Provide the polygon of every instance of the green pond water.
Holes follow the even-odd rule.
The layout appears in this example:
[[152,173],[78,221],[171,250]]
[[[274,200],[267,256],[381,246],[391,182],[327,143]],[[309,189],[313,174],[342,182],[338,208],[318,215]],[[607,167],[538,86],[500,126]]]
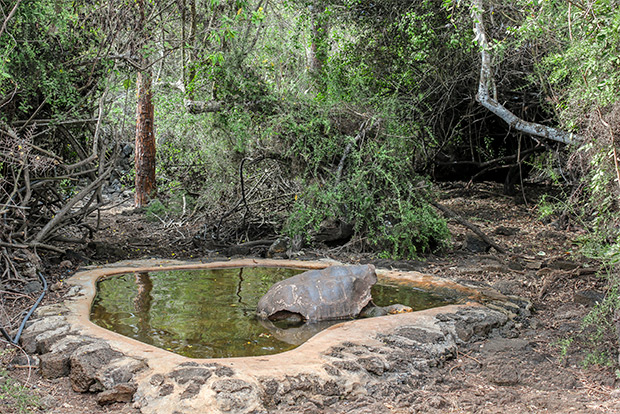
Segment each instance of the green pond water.
[[[274,283],[302,272],[296,269],[256,267],[246,268],[168,271],[128,274],[110,277],[98,282],[98,291],[91,309],[91,320],[99,326],[137,340],[192,358],[216,358],[265,355],[278,353],[292,349],[304,342],[319,331],[340,321],[336,321],[290,326],[259,320],[255,317],[256,304]],[[372,288],[373,301],[379,306],[400,303],[418,310],[454,303],[452,299],[415,288],[380,283]]]

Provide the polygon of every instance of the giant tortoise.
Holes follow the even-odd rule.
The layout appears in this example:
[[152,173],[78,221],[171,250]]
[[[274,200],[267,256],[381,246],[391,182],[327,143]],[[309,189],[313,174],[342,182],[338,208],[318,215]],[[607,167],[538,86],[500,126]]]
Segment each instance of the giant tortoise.
[[356,266],[333,266],[320,270],[313,270],[305,272],[274,284],[258,303],[257,310],[257,316],[262,319],[279,320],[284,319],[314,322],[329,320],[351,319],[360,316],[374,316],[411,311],[411,308],[401,305],[393,305],[389,307],[379,308],[372,303],[371,288],[377,281],[374,265],[358,265]]

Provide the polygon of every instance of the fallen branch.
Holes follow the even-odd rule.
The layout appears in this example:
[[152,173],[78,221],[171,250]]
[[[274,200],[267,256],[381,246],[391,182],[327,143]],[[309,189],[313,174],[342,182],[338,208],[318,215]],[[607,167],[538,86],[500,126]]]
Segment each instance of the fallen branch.
[[55,227],[73,207],[76,204],[97,188],[111,174],[115,167],[113,163],[107,170],[94,181],[92,182],[75,196],[67,203],[64,206],[39,232],[34,239],[34,243],[40,243]]
[[197,100],[184,99],[184,105],[190,114],[194,114],[194,115],[203,113],[216,112],[222,110],[223,106],[221,102],[213,101],[195,101]]
[[469,229],[477,235],[483,240],[497,251],[502,254],[506,253],[505,249],[504,249],[487,236],[479,227],[472,223],[468,221],[449,208],[434,201],[429,202],[437,209],[441,211],[447,218],[456,220],[460,224]]
[[[197,114],[213,112],[218,112],[223,109],[223,104],[218,101],[199,101],[187,98],[184,98],[184,105],[188,112],[195,115]],[[183,94],[187,93],[186,87],[181,79],[177,80],[179,81],[174,82],[164,83],[164,85],[180,90]]]

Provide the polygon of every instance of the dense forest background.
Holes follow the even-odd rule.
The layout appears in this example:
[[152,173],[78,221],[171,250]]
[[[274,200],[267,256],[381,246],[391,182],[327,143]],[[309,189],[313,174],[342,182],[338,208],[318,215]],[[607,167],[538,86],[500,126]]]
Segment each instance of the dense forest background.
[[524,183],[539,183],[561,190],[539,204],[540,214],[566,226],[575,223],[588,231],[580,243],[585,254],[605,260],[610,288],[598,316],[613,329],[614,311],[620,307],[614,265],[620,255],[618,221],[620,182],[616,138],[620,132],[620,12],[615,1],[491,0],[368,1],[364,0],[215,0],[133,1],[0,0],[0,214],[0,240],[3,283],[34,275],[41,252],[65,253],[68,245],[86,243],[97,229],[85,219],[111,203],[105,189],[136,190],[136,203],[146,215],[184,218],[203,225],[195,238],[205,243],[235,244],[285,235],[293,246],[319,242],[375,253],[382,257],[411,259],[443,249],[450,235],[437,203],[432,183],[444,180],[492,180],[504,183],[505,193],[520,199]]

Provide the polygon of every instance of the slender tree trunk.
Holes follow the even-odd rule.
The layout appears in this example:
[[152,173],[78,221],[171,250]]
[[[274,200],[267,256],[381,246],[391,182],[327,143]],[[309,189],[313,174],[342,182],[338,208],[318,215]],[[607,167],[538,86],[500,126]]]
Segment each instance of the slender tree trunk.
[[[135,154],[135,168],[136,172],[135,183],[135,203],[137,207],[141,207],[147,204],[156,194],[155,167],[155,159],[156,153],[154,129],[154,107],[152,101],[152,91],[151,87],[152,81],[151,70],[149,65],[148,58],[143,55],[144,51],[140,51],[141,55],[141,69],[137,76],[137,112],[136,131]],[[140,29],[143,33],[143,40],[145,44],[148,39],[148,32],[145,26],[146,22],[144,6],[144,0],[138,0],[137,4],[139,8],[141,25]]]
[[153,126],[154,118],[154,107],[152,101],[151,78],[150,70],[146,70],[138,73],[137,82],[137,117],[135,151],[135,167],[136,171],[135,184],[136,189],[135,194],[135,203],[138,208],[148,203],[151,198],[155,196],[156,191],[155,178],[155,161],[156,151]]
[[329,31],[328,18],[325,12],[325,5],[323,0],[317,0],[313,2],[311,15],[312,19],[311,39],[310,64],[310,69],[312,74],[316,81],[320,91],[322,92],[325,86],[324,77],[324,66],[328,56],[328,35]]
[[[197,57],[196,53],[197,48],[196,39],[197,23],[196,4],[196,0],[190,0],[190,11],[191,17],[190,26],[190,30],[188,42],[191,48],[190,52],[189,67],[186,87],[189,93],[188,95],[188,99],[193,100],[194,98],[194,87],[193,83],[195,79],[196,75],[196,65]],[[191,87],[187,88],[188,84]]]

